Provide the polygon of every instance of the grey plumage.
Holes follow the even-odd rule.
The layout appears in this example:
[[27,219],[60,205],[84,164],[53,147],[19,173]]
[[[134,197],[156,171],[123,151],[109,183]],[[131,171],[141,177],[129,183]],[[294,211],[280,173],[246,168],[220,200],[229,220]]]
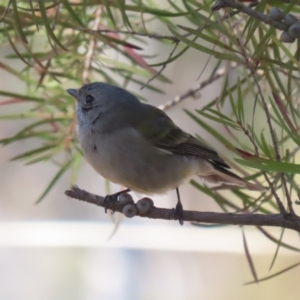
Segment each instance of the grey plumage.
[[162,111],[155,107],[140,102],[134,95],[123,89],[104,83],[96,82],[91,84],[85,85],[78,90],[72,89],[67,90],[76,100],[77,131],[79,140],[86,158],[95,170],[104,177],[109,180],[141,193],[150,194],[160,194],[177,187],[187,180],[197,175],[210,182],[231,184],[253,190],[265,190],[261,186],[247,182],[229,170],[230,168],[215,150],[201,142],[175,125],[171,119]]

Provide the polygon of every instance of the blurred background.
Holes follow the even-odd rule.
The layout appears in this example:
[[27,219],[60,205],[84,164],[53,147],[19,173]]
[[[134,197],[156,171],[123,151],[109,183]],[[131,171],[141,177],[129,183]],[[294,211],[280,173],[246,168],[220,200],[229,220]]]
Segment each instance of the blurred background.
[[[63,192],[70,187],[70,176],[67,172],[40,204],[34,204],[57,171],[57,167],[52,163],[41,163],[25,166],[18,161],[10,161],[11,157],[37,146],[34,140],[28,139],[0,149],[0,299],[15,300],[23,299],[38,300],[43,299],[70,300],[80,299],[95,300],[126,299],[130,300],[181,299],[203,299],[208,300],[231,299],[297,299],[299,268],[259,284],[243,285],[253,279],[244,250],[241,228],[232,226],[208,228],[195,227],[186,222],[183,227],[174,221],[162,221],[137,218],[123,219],[117,214],[112,217],[101,208],[66,197]],[[186,54],[165,69],[164,75],[172,80],[172,84],[157,83],[164,90],[166,95],[137,90],[137,86],[132,85],[131,89],[142,95],[153,105],[161,105],[195,86],[207,60],[207,56],[200,57],[198,52],[189,49]],[[299,260],[297,253],[282,249],[270,274],[269,268],[277,247],[254,228],[246,227],[245,232],[250,250],[259,278],[263,277],[294,264]],[[220,93],[222,79],[205,88],[197,98],[189,98],[168,110],[168,114],[178,126],[192,134],[199,134],[221,153],[227,152],[183,112],[183,108],[195,109],[200,108]],[[220,211],[214,202],[187,183],[180,188],[184,209],[204,211]],[[100,195],[105,195],[105,182],[83,159],[76,182],[79,187]],[[25,85],[0,68],[0,89],[17,93],[25,93]],[[27,121],[1,120],[0,139],[13,135],[23,128]],[[176,191],[154,198],[155,206],[172,208],[176,202]],[[31,108],[29,104],[20,104],[16,106],[6,105],[1,106],[1,114],[22,112]],[[161,54],[157,59],[166,58],[169,48],[153,41],[147,51]],[[3,46],[0,50],[0,60],[13,67],[21,70],[22,66],[17,60],[8,60],[4,57],[12,50]],[[297,233],[287,232],[285,239],[292,242],[299,239]],[[212,73],[209,63],[198,82],[205,79]],[[281,229],[270,229],[271,233],[279,239]],[[111,192],[117,192],[120,187],[111,184]],[[215,123],[216,130],[223,133],[223,128]],[[113,221],[121,222],[117,230]],[[162,32],[163,28],[156,28],[157,32]],[[134,194],[135,200],[141,196]],[[79,88],[75,86],[65,86],[71,88]]]

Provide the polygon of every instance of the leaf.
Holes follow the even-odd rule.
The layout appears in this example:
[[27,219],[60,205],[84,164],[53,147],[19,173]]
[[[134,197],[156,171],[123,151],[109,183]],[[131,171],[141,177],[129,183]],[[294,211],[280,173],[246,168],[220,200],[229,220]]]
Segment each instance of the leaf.
[[13,97],[13,98],[25,100],[35,102],[42,103],[46,100],[43,98],[37,97],[26,94],[25,95],[23,94],[15,93],[7,91],[0,90],[0,95],[3,96]]
[[148,65],[154,67],[159,66],[163,66],[169,64],[174,61],[175,61],[187,51],[187,50],[191,47],[187,46],[182,49],[184,50],[182,50],[177,54],[172,57],[170,57],[166,60],[160,63],[152,64],[150,64]]
[[68,51],[68,49],[63,46],[65,45],[62,45],[53,32],[53,29],[52,29],[50,24],[48,20],[47,14],[44,3],[44,0],[37,0],[39,4],[40,10],[40,11],[44,25],[48,35],[56,44],[60,46],[63,50]]
[[1,68],[6,71],[10,73],[23,81],[29,81],[32,79],[27,78],[21,74],[20,73],[20,72],[15,70],[1,61],[0,62],[0,68]]
[[[258,207],[257,205],[262,199],[263,197],[265,202],[266,201],[266,197],[262,194],[256,199],[250,196],[241,190],[237,189],[232,189],[231,192],[238,197],[239,200],[243,202],[244,207],[242,209],[235,211],[238,212],[243,212],[247,211],[251,209],[255,211],[255,212],[259,211],[260,213],[267,214],[272,214],[271,210],[267,209],[266,209],[260,205]],[[246,180],[250,180],[248,176]]]
[[[224,98],[229,95],[237,89],[238,85],[239,84],[236,84],[230,87],[226,87],[223,92],[222,94],[222,98]],[[204,107],[200,110],[204,111],[216,105],[219,100],[219,96],[213,100],[209,102],[209,104],[202,106]],[[249,81],[250,75],[246,75],[241,81],[241,85],[245,85],[247,82],[249,85]]]
[[[253,18],[249,18],[245,26],[244,27],[242,36],[246,35],[246,44],[248,44],[249,40],[252,40],[255,32],[258,28],[261,23],[261,21],[257,19]],[[264,44],[263,45],[263,51],[266,47],[267,43],[266,43]],[[266,2],[264,1],[260,1],[259,6],[261,2]],[[256,47],[255,49],[257,49]],[[275,29],[274,30],[275,32]]]
[[30,63],[26,61],[18,50],[13,42],[7,29],[6,30],[6,26],[4,23],[4,28],[6,36],[8,39],[10,45],[19,59],[27,65],[31,67],[32,67]]
[[257,229],[261,232],[269,239],[277,245],[279,245],[284,248],[291,250],[291,251],[300,252],[300,248],[297,248],[283,242],[282,241],[275,238],[270,234],[263,228],[259,226],[257,226]]
[[283,237],[285,229],[286,228],[282,228],[280,236],[279,243],[277,245],[275,253],[270,266],[269,271],[271,270],[275,262],[278,255],[281,244]]
[[115,27],[116,27],[116,23],[111,9],[110,6],[109,0],[103,0],[104,3],[103,3],[106,9],[108,15],[114,26]]
[[237,205],[232,202],[228,200],[223,196],[215,191],[204,185],[200,185],[199,183],[194,180],[191,180],[190,182],[194,187],[211,197],[220,207],[224,212],[228,213],[228,209],[225,207],[228,206],[229,208],[233,208],[239,210],[241,209],[237,206]]
[[38,32],[39,30],[37,18],[35,14],[34,9],[32,2],[32,0],[29,0],[30,10],[32,14],[32,17],[33,21],[36,25],[36,28]]
[[244,95],[242,90],[241,85],[240,77],[238,77],[237,88],[238,97],[237,98],[237,107],[238,121],[239,119],[242,124],[245,124],[245,120],[244,111],[245,111],[244,106],[244,99],[245,95]]
[[243,64],[243,60],[239,57],[237,55],[226,53],[222,53],[206,47],[186,38],[184,35],[181,35],[175,31],[175,30],[170,27],[168,27],[172,34],[180,40],[189,46],[198,50],[202,52],[213,56],[219,59],[234,61],[238,63]]
[[68,169],[72,163],[74,159],[74,157],[71,157],[65,164],[61,166],[60,170],[58,171],[50,182],[46,189],[45,190],[35,203],[36,204],[37,204],[43,200],[47,194],[48,194],[55,184]]
[[[40,138],[44,140],[50,141],[56,139],[52,132],[46,131],[35,131],[19,136],[18,136],[17,140],[19,141],[24,139],[33,138]],[[14,136],[11,137],[2,139],[0,139],[0,144],[4,145],[4,146],[16,141]]]
[[292,131],[290,129],[287,125],[287,124],[277,108],[277,107],[273,101],[271,101],[272,108],[277,118],[276,118],[273,116],[270,117],[281,127],[281,128],[285,130],[288,135],[289,138],[293,139],[296,144],[299,145],[300,145],[300,138],[298,134],[296,134]]
[[12,159],[11,157],[11,161],[15,161],[15,160],[27,158],[37,154],[41,154],[39,153],[44,152],[57,146],[57,143],[53,143],[53,144],[48,145],[32,150],[26,152],[16,156],[15,155]]
[[204,129],[208,132],[220,142],[227,148],[230,149],[234,149],[234,147],[225,137],[210,126],[199,118],[189,111],[185,109],[184,111],[193,119]]
[[176,25],[180,28],[202,39],[206,41],[223,49],[227,50],[231,52],[239,53],[239,52],[228,45],[223,43],[219,40],[206,34],[202,33],[199,29],[197,30],[180,25]]
[[77,152],[74,155],[74,160],[71,167],[70,183],[70,185],[74,184],[76,180],[82,160],[83,156],[81,153]]
[[[236,124],[236,122],[218,111],[210,109],[205,110],[207,111],[196,110],[199,114],[211,120],[219,123],[230,127],[236,130],[240,130],[240,126]],[[208,112],[210,113],[207,113]]]
[[235,149],[239,154],[239,155],[247,160],[248,159],[258,158],[260,157],[255,154],[253,154],[238,148],[235,148]]
[[[114,68],[125,70],[131,73],[140,75],[141,76],[148,78],[151,78],[152,74],[148,71],[150,70],[145,70],[144,68],[140,68],[136,66],[132,66],[126,63],[105,57],[106,56],[101,56],[101,61],[104,62],[108,63],[111,66],[116,67]],[[166,81],[164,76],[161,78],[165,79],[162,81]]]
[[290,173],[300,174],[300,166],[299,164],[295,164],[277,161],[264,159],[258,159],[256,158],[252,160],[252,159],[245,161],[247,160],[237,159],[236,157],[235,161],[245,166],[265,171],[273,172],[277,172]]
[[[156,70],[149,66],[142,56],[136,53],[136,51],[131,48],[133,47],[127,47],[129,46],[124,44],[123,46],[124,50],[129,57],[136,63],[141,67],[149,71],[150,73],[155,74],[156,72]],[[119,35],[115,33],[109,33],[110,36],[117,40],[120,40]]]
[[128,17],[127,16],[125,2],[125,0],[116,0],[116,4],[117,4],[121,13],[124,24],[126,24],[131,30],[132,28],[132,27]]
[[[62,2],[65,8],[66,8],[70,15],[80,26],[85,27],[81,20],[74,11],[69,3],[69,1],[67,0],[63,0]],[[66,51],[66,48],[62,48],[65,49]]]
[[273,91],[272,94],[275,101],[279,109],[287,124],[293,133],[297,134],[297,130],[296,129],[292,123],[287,113],[283,103],[282,102],[279,96]]
[[273,41],[287,56],[297,67],[299,70],[300,66],[300,62],[295,59],[295,58],[283,43],[276,38],[276,36],[273,36]]
[[13,7],[15,23],[14,24],[20,37],[25,44],[28,44],[28,42],[25,35],[23,31],[23,28],[20,19],[17,7],[17,0],[11,0],[12,6]]
[[243,244],[245,252],[248,263],[253,277],[254,277],[254,282],[258,283],[258,280],[257,275],[253,261],[249,250],[245,235],[244,230],[242,225],[242,228]]
[[300,261],[299,263],[293,264],[293,265],[278,272],[266,277],[259,279],[257,280],[259,281],[253,281],[245,283],[244,285],[249,285],[255,283],[257,283],[271,279],[280,275],[297,267],[300,265]]

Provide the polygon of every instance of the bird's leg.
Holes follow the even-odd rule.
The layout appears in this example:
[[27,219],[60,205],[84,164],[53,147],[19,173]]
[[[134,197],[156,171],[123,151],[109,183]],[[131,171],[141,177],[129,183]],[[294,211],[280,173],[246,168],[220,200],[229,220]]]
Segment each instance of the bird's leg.
[[183,214],[184,212],[180,197],[179,190],[178,186],[176,189],[177,197],[177,203],[175,209],[174,217],[179,220],[180,225],[183,225]]
[[130,192],[132,190],[128,189],[126,189],[121,191],[110,195],[106,195],[103,201],[105,209],[105,214],[107,211],[107,206],[106,204],[111,201],[117,201],[119,196],[120,195],[124,193]]

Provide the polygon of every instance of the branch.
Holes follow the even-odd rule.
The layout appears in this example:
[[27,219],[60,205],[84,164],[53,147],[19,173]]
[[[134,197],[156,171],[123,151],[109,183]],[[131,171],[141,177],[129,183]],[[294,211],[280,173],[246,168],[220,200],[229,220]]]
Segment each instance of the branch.
[[[241,43],[240,39],[236,39],[240,48],[245,61],[245,64],[248,68],[256,86],[258,91],[258,95],[260,96],[262,103],[263,109],[265,113],[273,145],[276,159],[278,161],[282,160],[281,159],[279,152],[278,144],[276,136],[275,131],[272,124],[271,117],[267,104],[260,85],[257,78],[256,73],[255,65],[251,64],[245,49]],[[278,195],[272,183],[267,176],[266,172],[262,172],[269,186],[279,208],[281,214],[283,215],[287,214],[283,204]],[[287,198],[288,202],[289,212],[294,215],[295,214],[292,206],[292,202],[288,191],[284,175],[285,174],[281,173],[281,179]],[[248,131],[244,129],[244,133],[248,136],[253,144],[255,151],[256,155],[258,155],[258,149],[252,137],[248,134]]]
[[[252,67],[251,69],[250,67],[250,71],[255,83],[262,102],[264,111],[266,116],[267,122],[269,129],[274,149],[277,162],[278,161],[280,161],[280,156],[279,152],[278,145],[275,133],[271,120],[271,116],[268,108],[267,103],[261,89],[261,87],[258,82],[255,72]],[[267,181],[276,200],[276,202],[279,208],[281,213],[284,214],[286,213],[285,209],[273,185],[269,180],[265,173],[263,173]],[[291,202],[290,197],[287,198],[289,199],[288,204],[290,209],[290,213],[294,214],[294,213]],[[281,178],[284,183],[285,179],[283,174],[281,174]]]
[[[165,111],[181,102],[187,98],[190,97],[196,97],[200,96],[199,93],[200,91],[220,78],[225,74],[225,67],[219,69],[207,79],[204,80],[199,83],[197,83],[195,87],[188,90],[183,93],[183,94],[175,96],[174,98],[158,106],[158,108],[164,111]],[[232,63],[230,67],[233,69],[237,67],[238,65],[234,63]]]
[[[265,112],[269,129],[275,153],[276,159],[277,161],[281,161],[281,159],[279,151],[278,144],[274,128],[273,127],[271,120],[271,118],[267,104],[262,92],[261,88],[259,84],[256,76],[253,69],[251,68],[250,70],[253,78],[258,89],[259,94],[263,104],[263,108]],[[282,183],[287,200],[289,211],[291,214],[295,214],[293,207],[291,198],[288,190],[287,185],[285,178],[284,173],[280,173]],[[279,197],[275,197],[278,205],[280,209],[281,213],[283,213],[283,207],[282,203],[279,199]]]
[[[267,215],[259,214],[244,214],[222,213],[208,212],[184,211],[182,219],[183,221],[207,223],[219,224],[240,225],[269,226],[285,228],[291,229],[300,232],[300,218],[294,215],[288,214],[284,215],[280,214]],[[117,201],[109,201],[104,203],[104,197],[93,194],[81,189],[76,186],[72,186],[70,190],[65,191],[66,195],[72,198],[97,205],[113,211],[122,213],[123,206]],[[140,217],[145,217],[151,219],[173,220],[177,220],[174,213],[174,209],[158,208],[153,206],[147,215],[137,215]]]
[[213,6],[212,5],[212,10],[214,11],[219,10],[222,8],[232,8],[237,9],[237,10],[255,18],[278,29],[284,31],[288,31],[289,27],[289,26],[282,22],[273,20],[269,16],[262,13],[251,8],[251,7],[243,5],[243,4],[234,0],[217,0]]

